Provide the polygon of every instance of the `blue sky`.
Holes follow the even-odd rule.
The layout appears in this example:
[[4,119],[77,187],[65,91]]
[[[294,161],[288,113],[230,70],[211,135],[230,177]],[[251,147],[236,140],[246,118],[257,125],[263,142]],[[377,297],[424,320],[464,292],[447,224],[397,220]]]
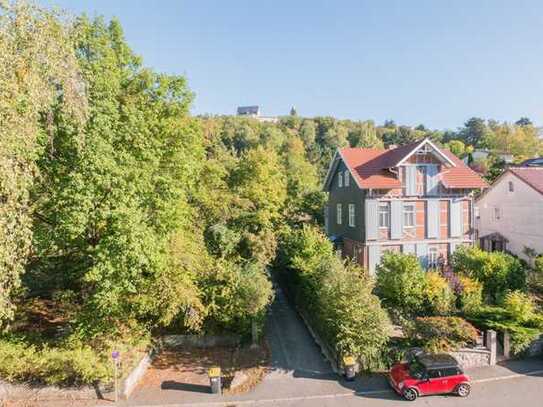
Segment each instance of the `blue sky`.
[[55,4],[72,12],[119,17],[131,47],[144,58],[145,64],[159,71],[186,75],[196,96],[193,113],[232,114],[238,105],[260,104],[265,115],[287,114],[293,104],[302,116],[330,115],[349,119],[374,119],[378,124],[389,118],[401,124],[414,125],[421,123],[433,128],[456,128],[471,116],[513,121],[526,115],[539,125],[543,124],[543,1],[461,0],[360,1],[348,0],[324,1],[173,0],[40,0],[44,4]]

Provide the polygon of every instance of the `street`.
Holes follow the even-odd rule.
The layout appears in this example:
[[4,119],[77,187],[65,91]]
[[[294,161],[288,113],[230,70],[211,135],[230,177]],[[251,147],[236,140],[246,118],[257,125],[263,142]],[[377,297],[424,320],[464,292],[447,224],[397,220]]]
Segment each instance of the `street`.
[[307,330],[301,319],[289,304],[281,290],[277,290],[276,297],[267,321],[266,331],[272,354],[272,372],[252,391],[243,395],[218,397],[207,393],[176,390],[158,390],[152,393],[135,394],[123,405],[130,406],[222,406],[226,407],[243,406],[276,406],[280,407],[295,406],[321,406],[325,407],[346,406],[393,406],[402,405],[425,406],[502,407],[515,405],[522,406],[543,406],[543,401],[540,394],[543,383],[543,359],[533,359],[518,361],[510,361],[506,364],[489,368],[472,369],[466,372],[472,377],[473,386],[471,395],[465,399],[454,396],[438,396],[422,397],[411,403],[402,399],[391,390],[383,376],[377,375],[359,377],[353,382],[342,381],[334,374]]

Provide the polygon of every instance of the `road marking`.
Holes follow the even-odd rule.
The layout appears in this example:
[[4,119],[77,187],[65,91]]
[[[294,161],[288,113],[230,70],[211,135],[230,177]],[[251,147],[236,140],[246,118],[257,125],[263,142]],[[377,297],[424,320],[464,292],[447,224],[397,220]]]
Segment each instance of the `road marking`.
[[543,374],[543,370],[535,370],[537,371],[533,371],[524,373],[520,373],[504,376],[493,377],[484,379],[473,380],[472,383],[483,383],[496,381],[507,380],[524,377],[528,376],[532,376],[540,374]]

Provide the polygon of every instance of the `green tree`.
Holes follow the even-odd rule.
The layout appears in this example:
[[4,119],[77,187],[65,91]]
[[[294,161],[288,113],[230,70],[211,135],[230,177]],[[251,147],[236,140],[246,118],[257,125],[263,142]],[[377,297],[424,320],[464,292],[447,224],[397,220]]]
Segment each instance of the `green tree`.
[[15,297],[20,293],[21,285],[20,279],[31,253],[32,227],[32,206],[31,193],[39,173],[35,161],[42,152],[53,153],[51,146],[54,140],[51,120],[54,109],[61,111],[75,123],[84,123],[86,116],[86,99],[81,91],[84,86],[80,79],[80,74],[72,44],[72,27],[54,13],[21,1],[0,2],[0,192],[1,202],[0,215],[0,328],[13,317]]
[[381,263],[377,266],[376,275],[376,291],[387,307],[396,308],[406,315],[415,314],[423,309],[425,298],[425,291],[426,285],[425,274],[416,256],[387,251],[382,256]]

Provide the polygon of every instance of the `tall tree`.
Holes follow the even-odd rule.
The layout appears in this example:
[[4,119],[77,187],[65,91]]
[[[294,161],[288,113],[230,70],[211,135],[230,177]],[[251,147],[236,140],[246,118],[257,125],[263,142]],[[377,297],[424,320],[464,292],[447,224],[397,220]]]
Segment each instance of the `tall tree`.
[[31,191],[39,173],[35,163],[36,158],[44,149],[53,154],[52,148],[53,138],[51,118],[54,106],[77,123],[83,123],[86,115],[86,102],[72,43],[72,28],[56,14],[22,2],[0,2],[0,224],[0,327],[13,316],[15,297],[20,287],[20,277],[30,254],[32,235],[32,210]]

